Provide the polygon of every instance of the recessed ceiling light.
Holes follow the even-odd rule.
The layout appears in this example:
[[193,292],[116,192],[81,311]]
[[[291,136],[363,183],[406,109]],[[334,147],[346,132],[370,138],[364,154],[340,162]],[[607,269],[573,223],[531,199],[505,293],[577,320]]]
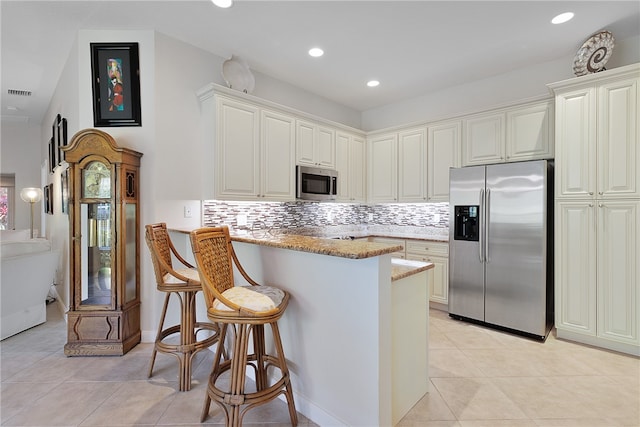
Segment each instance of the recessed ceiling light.
[[313,48],[308,51],[308,54],[313,57],[321,57],[324,53],[324,51],[320,48],[316,48]]
[[379,81],[375,80],[370,80],[372,81],[368,81],[367,84],[368,87],[375,87],[379,85],[380,83]]
[[557,15],[550,21],[554,24],[559,24],[564,23],[570,20],[574,17],[574,13],[572,12],[568,12]]
[[221,8],[228,8],[232,6],[233,4],[233,0],[212,0],[213,4]]

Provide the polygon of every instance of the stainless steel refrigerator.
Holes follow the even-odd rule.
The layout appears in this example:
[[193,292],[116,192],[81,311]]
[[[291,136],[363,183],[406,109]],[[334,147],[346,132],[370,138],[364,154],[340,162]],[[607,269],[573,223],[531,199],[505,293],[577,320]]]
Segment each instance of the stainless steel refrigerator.
[[544,160],[450,169],[449,310],[450,317],[474,321],[520,333],[544,340],[551,328],[553,317],[553,163]]

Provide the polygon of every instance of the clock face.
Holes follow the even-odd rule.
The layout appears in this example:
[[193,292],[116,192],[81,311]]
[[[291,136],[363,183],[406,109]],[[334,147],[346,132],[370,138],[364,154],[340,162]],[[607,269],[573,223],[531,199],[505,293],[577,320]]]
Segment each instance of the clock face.
[[83,185],[82,189],[84,198],[111,198],[111,182],[110,169],[105,164],[95,161],[88,165],[88,167],[83,170]]

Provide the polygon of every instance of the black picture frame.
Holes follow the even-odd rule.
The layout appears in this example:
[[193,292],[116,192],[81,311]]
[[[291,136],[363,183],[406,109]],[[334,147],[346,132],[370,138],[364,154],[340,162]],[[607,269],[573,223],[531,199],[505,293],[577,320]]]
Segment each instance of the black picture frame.
[[135,126],[141,126],[141,109],[139,63],[139,56],[138,43],[90,43],[91,53],[94,125],[96,127]]
[[53,215],[54,213],[54,190],[53,183],[48,184],[48,194],[49,192],[48,202],[49,208],[48,206],[49,214]]
[[61,151],[59,146],[60,142],[59,124],[61,120],[61,115],[57,114],[54,118],[52,125],[52,136],[53,154],[51,159],[52,163],[51,169],[53,170],[60,163],[60,159]]
[[51,175],[54,171],[55,165],[55,151],[54,140],[52,136],[49,141],[48,145],[49,151],[49,172]]
[[46,214],[50,214],[50,196],[49,185],[45,185],[43,188],[43,203],[44,213]]

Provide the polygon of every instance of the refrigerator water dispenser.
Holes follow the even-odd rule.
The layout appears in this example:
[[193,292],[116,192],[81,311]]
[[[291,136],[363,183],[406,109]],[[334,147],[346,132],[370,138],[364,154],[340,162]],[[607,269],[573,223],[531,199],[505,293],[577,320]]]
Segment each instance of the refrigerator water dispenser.
[[466,205],[464,206],[454,206],[454,213],[455,217],[454,221],[454,240],[479,241],[479,205]]

